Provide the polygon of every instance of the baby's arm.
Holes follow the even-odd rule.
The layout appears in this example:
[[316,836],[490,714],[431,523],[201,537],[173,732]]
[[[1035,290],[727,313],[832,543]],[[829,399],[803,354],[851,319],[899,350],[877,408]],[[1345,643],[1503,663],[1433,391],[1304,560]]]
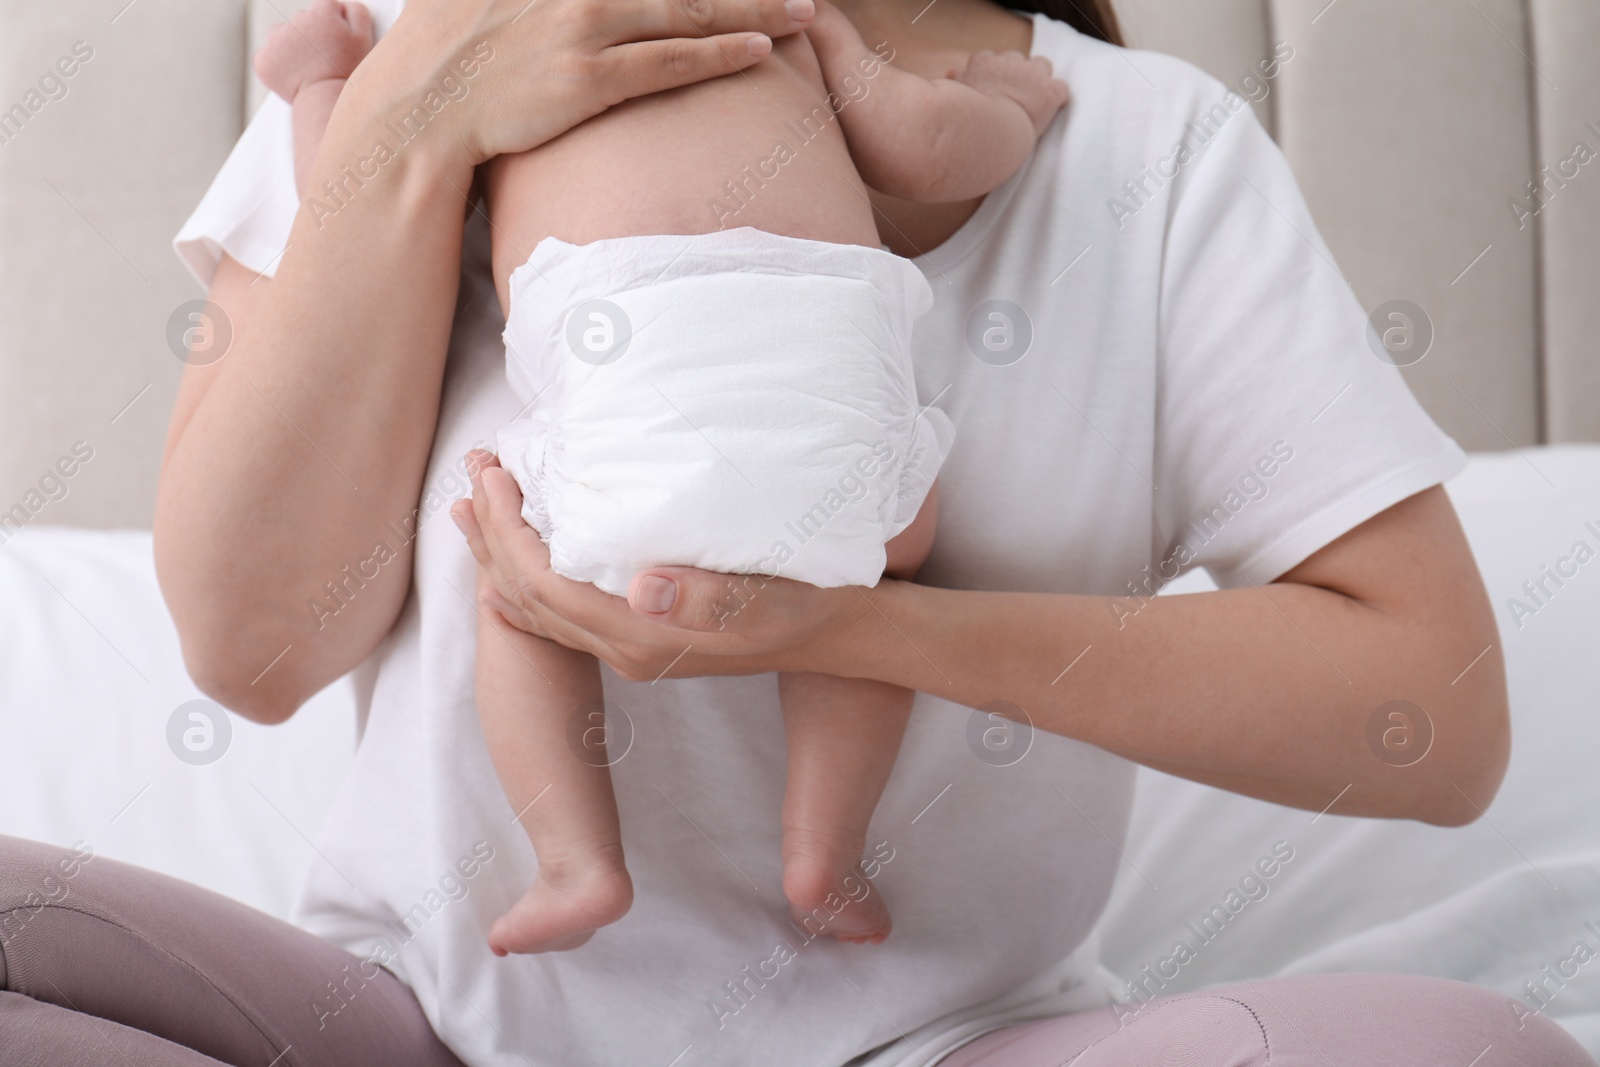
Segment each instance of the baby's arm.
[[291,105],[293,115],[296,190],[302,194],[335,105],[351,73],[374,46],[373,25],[369,11],[362,3],[316,0],[310,6],[274,28],[253,62],[263,84]]
[[847,17],[826,0],[818,0],[815,21],[806,31],[821,64],[825,83],[840,103],[839,118],[857,168],[869,186],[890,195],[925,203],[956,202],[987,194],[1017,172],[1027,160],[1039,135],[1070,96],[1067,84],[1051,76],[1051,63],[1042,57],[1030,59],[1018,53],[976,52],[960,75],[931,81],[890,65],[868,48]]

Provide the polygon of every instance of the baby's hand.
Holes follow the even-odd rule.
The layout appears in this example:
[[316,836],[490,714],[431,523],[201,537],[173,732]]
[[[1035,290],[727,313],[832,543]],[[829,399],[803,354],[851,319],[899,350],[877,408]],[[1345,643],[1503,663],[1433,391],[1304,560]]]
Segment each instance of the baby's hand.
[[371,14],[362,3],[335,0],[315,0],[308,8],[295,14],[289,22],[275,26],[254,60],[255,71],[266,87],[290,103],[308,85],[324,80],[348,78],[373,47],[374,37]]
[[988,95],[1011,99],[1024,109],[1033,123],[1036,137],[1042,133],[1056,113],[1070,99],[1070,91],[1066,83],[1052,76],[1052,65],[1044,56],[1029,58],[1018,52],[997,53],[986,50],[972,53],[966,70],[955,79]]

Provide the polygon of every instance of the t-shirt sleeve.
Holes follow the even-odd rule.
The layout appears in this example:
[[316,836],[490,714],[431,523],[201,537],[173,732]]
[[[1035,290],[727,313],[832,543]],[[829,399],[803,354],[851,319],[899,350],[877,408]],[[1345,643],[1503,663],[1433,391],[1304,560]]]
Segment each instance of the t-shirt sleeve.
[[1160,302],[1155,494],[1157,566],[1166,574],[1202,565],[1223,588],[1269,582],[1370,517],[1460,471],[1466,455],[1421,409],[1395,366],[1378,357],[1369,341],[1366,314],[1320,235],[1284,157],[1246,106],[1213,136],[1172,188]]
[[288,104],[276,96],[269,96],[259,109],[200,202],[174,240],[175,252],[204,287],[209,287],[224,253],[253,271],[271,276],[285,248],[299,204],[293,170],[292,112]]

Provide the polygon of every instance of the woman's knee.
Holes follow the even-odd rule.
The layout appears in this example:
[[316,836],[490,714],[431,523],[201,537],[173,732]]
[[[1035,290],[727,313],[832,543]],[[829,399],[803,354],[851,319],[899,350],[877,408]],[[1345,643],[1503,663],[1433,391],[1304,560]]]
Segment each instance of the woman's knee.
[[439,1043],[412,994],[388,972],[285,923],[204,889],[146,870],[96,857],[85,846],[73,851],[0,836],[0,955],[5,961],[0,988],[94,1019],[136,1029],[226,1063],[271,1063],[292,1043],[301,1062],[319,1064],[364,1062],[454,1067],[458,1061]]
[[1140,1005],[1126,1005],[1023,1023],[995,1032],[950,1055],[940,1067],[1057,1067],[1068,1062],[1076,1067],[1125,1067],[1138,1064],[1174,1062],[1175,1053],[1197,1067],[1277,1067],[1262,1024],[1249,1005],[1232,996],[1215,996],[1202,993],[1172,996]]
[[1511,998],[1491,990],[1447,979],[1393,974],[1308,975],[1246,983],[1211,991],[1249,1005],[1262,1021],[1276,1064],[1323,1063],[1325,1056],[1382,1067],[1445,1061],[1471,1063],[1492,1047],[1496,1063],[1506,1067],[1595,1067],[1595,1061],[1557,1024]]
[[1554,1023],[1499,993],[1453,981],[1404,975],[1336,974],[1267,979],[1019,1024],[996,1031],[949,1055],[941,1067],[1109,1067],[1173,1061],[1174,1054],[1199,1067],[1325,1067],[1330,1063],[1382,1067],[1415,1067],[1420,1064],[1495,1064],[1501,1067],[1596,1067],[1574,1039]]
[[227,1067],[222,1062],[140,1030],[12,993],[0,991],[0,1067],[34,1067],[67,1063],[114,1063],[121,1067]]
[[1499,1058],[1494,1062],[1522,1067],[1596,1067],[1595,1061],[1565,1029],[1529,1005],[1490,989],[1440,978],[1396,976],[1402,980],[1401,990],[1410,989],[1412,995],[1430,1005],[1429,1023],[1441,1029],[1476,1028],[1488,1047],[1492,1044]]
[[82,897],[82,873],[94,857],[93,848],[81,842],[69,850],[0,835],[0,991],[8,988],[7,948],[17,952],[30,927],[51,909],[64,907],[75,892]]

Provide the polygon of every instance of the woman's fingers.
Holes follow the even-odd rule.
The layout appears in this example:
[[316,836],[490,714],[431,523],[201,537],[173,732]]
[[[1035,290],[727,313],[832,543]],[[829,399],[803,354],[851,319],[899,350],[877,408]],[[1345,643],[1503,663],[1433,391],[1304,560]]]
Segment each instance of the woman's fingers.
[[705,633],[733,630],[732,622],[770,583],[760,575],[735,575],[719,574],[691,568],[662,567],[637,575],[629,589],[628,604],[635,612],[657,622],[681,629]]
[[[522,498],[515,482],[500,466],[497,455],[483,450],[473,450],[464,457],[473,491],[469,506],[456,518],[476,559],[494,581],[502,595],[517,602],[520,609],[525,610],[531,605],[520,602],[530,590],[519,569],[525,557],[526,543],[520,535],[523,531],[530,535],[540,551],[544,547],[537,534],[521,518]],[[459,504],[451,509],[453,517],[457,517]],[[507,543],[517,547],[508,551]]]
[[473,485],[473,496],[452,506],[451,515],[467,540],[476,561],[485,570],[509,608],[524,616],[523,621],[532,626],[536,612],[549,597],[563,595],[566,586],[591,588],[562,578],[549,567],[549,551],[538,534],[524,519],[521,512],[523,500],[516,482],[500,465],[496,455],[477,449],[466,456],[466,466]]
[[606,28],[616,43],[602,52],[602,76],[615,93],[630,98],[679,87],[738,71],[754,64],[771,52],[772,39],[801,31],[811,23],[816,13],[814,0],[659,0],[645,4],[629,3],[615,11]]
[[[801,646],[840,614],[831,592],[761,575],[727,575],[686,567],[656,567],[637,575],[625,600],[554,572],[547,547],[522,515],[523,500],[516,482],[492,454],[477,449],[466,457],[473,488],[473,498],[456,502],[450,510],[493,592],[479,591],[480,608],[497,612],[520,629],[599,656],[626,678],[655,678],[666,664],[679,662],[690,648],[722,658],[736,657],[751,670],[774,670],[773,653]],[[698,660],[684,664],[686,673],[701,670]]]
[[471,53],[479,71],[477,90],[440,120],[454,133],[438,138],[452,156],[446,163],[478,165],[496,156],[528,151],[622,101],[737,72],[759,62],[771,50],[773,39],[803,31],[815,16],[815,0],[539,0],[410,0],[395,22],[366,77],[375,99],[433,90],[421,76]]
[[498,459],[494,454],[481,450],[474,450],[466,455],[465,462],[473,494],[468,498],[473,528],[476,532],[477,541],[474,545],[469,534],[469,542],[473,546],[474,556],[494,574],[495,569],[490,562],[492,555],[488,546],[486,533],[489,523],[489,502],[481,484],[479,473],[485,466],[498,465]]
[[492,570],[492,560],[487,551],[481,528],[478,524],[471,497],[454,502],[450,509],[450,516],[467,541],[471,552],[478,565],[486,570]]
[[702,38],[679,38],[620,45],[607,49],[602,58],[603,76],[613,95],[627,99],[688,85],[741,70],[758,62],[771,51],[772,41],[766,34],[749,32],[724,34]]
[[[804,30],[815,15],[815,0],[645,0],[614,0],[601,9],[598,30],[607,45],[678,39],[700,40],[745,34],[763,34],[769,37],[781,37]],[[592,5],[597,0],[582,0]]]
[[586,582],[577,582],[559,575],[551,567],[548,547],[521,514],[522,496],[514,479],[495,462],[482,467],[478,475],[486,515],[480,518],[486,551],[493,561],[493,572],[500,592],[533,622],[549,627],[559,621],[562,634],[556,637],[586,634],[607,617],[628,614],[620,598],[609,596]]
[[536,583],[532,581],[534,568],[548,567],[548,553],[538,535],[521,516],[522,497],[514,479],[495,462],[482,467],[474,479],[478,491],[474,498],[487,551],[494,561],[497,582],[503,593],[526,610],[538,600]]

